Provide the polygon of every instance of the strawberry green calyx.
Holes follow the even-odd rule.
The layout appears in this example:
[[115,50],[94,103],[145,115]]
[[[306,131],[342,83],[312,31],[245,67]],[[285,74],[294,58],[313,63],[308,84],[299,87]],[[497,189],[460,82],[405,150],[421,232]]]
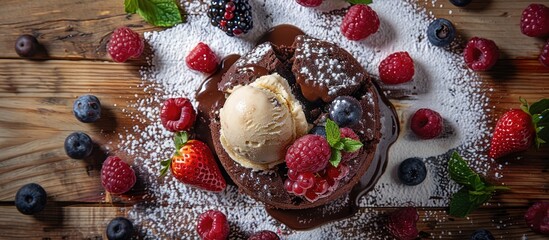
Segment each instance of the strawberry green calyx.
[[330,163],[335,167],[337,167],[341,161],[342,157],[341,151],[350,152],[354,152],[359,150],[363,145],[361,142],[350,138],[341,138],[341,134],[338,125],[333,121],[328,118],[325,126],[326,134],[326,139],[329,144],[331,148],[331,152]]
[[[184,131],[182,132],[177,132],[174,137],[174,142],[176,150],[174,154],[174,156],[179,156],[179,149],[185,145],[189,139],[188,134],[188,133]],[[172,158],[167,158],[169,159],[162,160],[160,163],[162,167],[160,172],[160,176],[164,176],[167,173],[171,166]]]
[[521,107],[522,110],[531,116],[532,120],[535,130],[536,134],[535,141],[536,147],[539,148],[541,144],[545,144],[549,139],[549,99],[542,99],[530,105],[524,98],[520,97],[520,100],[522,104]]

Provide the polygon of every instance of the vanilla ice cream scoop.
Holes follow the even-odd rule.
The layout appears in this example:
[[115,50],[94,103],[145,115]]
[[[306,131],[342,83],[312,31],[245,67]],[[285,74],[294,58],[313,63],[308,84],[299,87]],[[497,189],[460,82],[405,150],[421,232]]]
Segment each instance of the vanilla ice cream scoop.
[[301,104],[294,97],[286,80],[277,74],[261,76],[249,85],[236,87],[232,90],[219,114],[221,126],[220,141],[224,149],[232,159],[245,167],[262,170],[270,168],[284,161],[286,149],[295,139],[307,133],[308,127]]

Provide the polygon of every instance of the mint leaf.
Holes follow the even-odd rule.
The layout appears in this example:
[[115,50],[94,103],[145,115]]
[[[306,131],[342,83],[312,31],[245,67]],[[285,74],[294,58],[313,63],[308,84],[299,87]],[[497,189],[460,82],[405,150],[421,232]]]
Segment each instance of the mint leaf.
[[329,119],[327,119],[325,127],[326,133],[326,138],[330,146],[333,147],[340,141],[340,133],[338,125],[333,121]]
[[462,187],[459,191],[454,194],[451,200],[450,204],[449,215],[456,217],[464,217],[471,213],[471,212],[475,210],[490,199],[491,194],[487,193],[481,194],[470,194],[470,191],[466,187]]
[[176,150],[177,153],[181,147],[188,141],[188,136],[187,132],[183,131],[184,132],[177,132],[174,137],[174,142]]
[[337,167],[341,161],[342,156],[340,151],[338,150],[332,150],[329,162],[335,167]]
[[343,148],[342,150],[346,152],[354,152],[360,149],[363,145],[361,142],[350,138],[344,138],[339,141],[343,143]]
[[170,27],[174,25],[182,22],[182,17],[178,6],[174,0],[125,0],[125,11],[128,13],[138,13],[142,17],[149,23],[156,26],[166,27]]
[[171,159],[167,159],[160,162],[160,163],[162,167],[160,172],[160,176],[162,176],[166,175],[167,172],[170,168],[171,163]]
[[333,147],[335,149],[340,151],[344,149],[344,144],[340,141],[336,143],[335,143]]
[[450,177],[451,179],[460,184],[468,186],[474,186],[475,176],[479,176],[467,165],[467,163],[458,153],[454,151],[449,161],[449,166],[448,166]]
[[372,3],[372,0],[347,0],[349,3],[354,4],[368,4]]

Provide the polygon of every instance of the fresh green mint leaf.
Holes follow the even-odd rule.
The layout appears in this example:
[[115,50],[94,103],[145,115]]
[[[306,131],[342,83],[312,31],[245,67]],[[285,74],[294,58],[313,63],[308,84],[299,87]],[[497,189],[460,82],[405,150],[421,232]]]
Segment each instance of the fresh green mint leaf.
[[467,164],[467,163],[457,152],[453,152],[453,153],[449,161],[449,166],[448,166],[450,177],[453,180],[458,183],[466,186],[470,186],[473,188],[475,177],[478,176]]
[[171,163],[171,159],[167,159],[160,162],[160,163],[162,167],[161,169],[160,176],[162,176],[166,175],[167,172],[170,168]]
[[176,150],[177,153],[181,147],[188,141],[188,136],[187,132],[183,131],[184,132],[177,132],[174,137],[174,142]]
[[124,1],[125,11],[127,13],[132,13],[130,14],[136,13],[136,12],[138,8],[138,0],[126,0]]
[[349,3],[354,4],[368,4],[372,3],[372,0],[347,0]]
[[332,149],[332,150],[329,162],[335,167],[337,167],[341,161],[342,156],[340,151]]
[[480,175],[476,174],[472,177],[471,176],[469,180],[471,184],[469,186],[465,185],[468,187],[474,190],[475,191],[483,191],[486,187],[486,183],[481,179]]
[[326,133],[326,138],[330,146],[333,147],[339,142],[340,142],[340,131],[338,125],[333,121],[329,119],[327,119],[325,127]]
[[335,143],[333,147],[335,149],[340,151],[344,149],[344,144],[340,141],[336,143]]
[[131,13],[138,13],[142,17],[149,23],[156,26],[166,27],[170,27],[182,22],[183,20],[178,6],[174,0],[125,0],[125,8],[126,12]]
[[529,106],[529,112],[531,115],[538,114],[539,114],[549,109],[549,99],[542,99],[537,102],[534,103]]
[[341,139],[341,141],[343,144],[343,148],[342,150],[346,152],[354,152],[360,149],[363,145],[361,142],[350,138],[345,138]]
[[490,199],[491,195],[490,193],[475,194],[471,194],[469,190],[465,187],[462,187],[459,191],[454,194],[451,200],[450,205],[449,214],[452,216],[461,218],[466,216],[486,202]]

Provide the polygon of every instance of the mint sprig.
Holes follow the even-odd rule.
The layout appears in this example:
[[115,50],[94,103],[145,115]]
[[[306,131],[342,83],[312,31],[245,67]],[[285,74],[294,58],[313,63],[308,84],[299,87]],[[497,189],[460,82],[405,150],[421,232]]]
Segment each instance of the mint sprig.
[[541,144],[545,144],[549,139],[549,99],[542,99],[530,105],[523,97],[519,98],[522,104],[521,107],[522,110],[530,115],[532,119],[532,123],[534,124],[536,134],[535,141],[536,147],[539,148]]
[[326,133],[326,138],[331,148],[331,152],[330,163],[335,167],[337,167],[341,161],[342,156],[341,151],[350,152],[354,152],[359,150],[363,145],[361,142],[350,138],[341,138],[339,127],[333,120],[327,119],[325,127]]
[[460,184],[462,188],[452,196],[450,204],[449,215],[456,217],[464,217],[485,203],[488,202],[492,195],[497,190],[507,190],[510,188],[503,186],[494,186],[485,181],[480,175],[476,173],[468,166],[466,161],[456,152],[453,153],[450,159],[448,168],[451,179]]
[[183,20],[178,6],[174,0],[124,0],[125,9],[126,13],[138,13],[144,19],[149,23],[156,26],[166,27],[170,27],[182,22]]
[[368,4],[372,3],[372,0],[348,0],[346,1],[352,4]]

